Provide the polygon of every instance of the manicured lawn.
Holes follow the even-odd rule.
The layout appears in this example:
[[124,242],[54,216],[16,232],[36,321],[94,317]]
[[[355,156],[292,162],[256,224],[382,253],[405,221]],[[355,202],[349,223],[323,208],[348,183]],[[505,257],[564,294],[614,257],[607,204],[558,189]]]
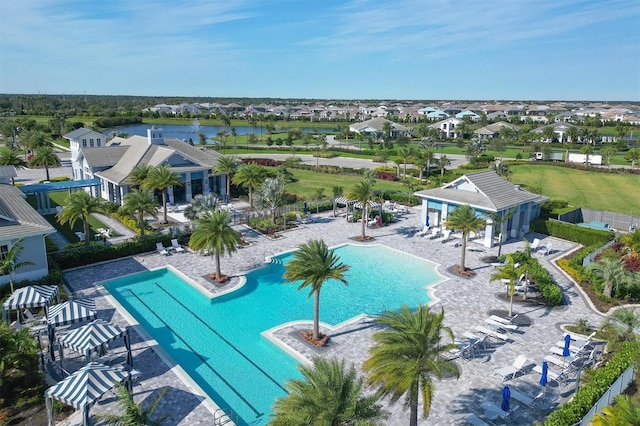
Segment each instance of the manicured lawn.
[[[306,200],[311,201],[315,201],[315,191],[320,188],[324,188],[324,198],[332,197],[333,187],[338,186],[342,187],[345,193],[349,192],[357,183],[363,180],[362,176],[339,175],[319,173],[305,170],[289,169],[294,175],[296,182],[287,184],[286,191],[304,198]],[[408,189],[400,183],[387,181],[377,179],[373,190],[395,190],[409,193]]]
[[519,165],[511,167],[512,175],[512,182],[527,187],[535,186],[540,187],[543,195],[568,201],[573,206],[622,213],[640,217],[640,197],[638,196],[640,184],[640,178],[636,175],[630,175],[597,173],[544,165]]

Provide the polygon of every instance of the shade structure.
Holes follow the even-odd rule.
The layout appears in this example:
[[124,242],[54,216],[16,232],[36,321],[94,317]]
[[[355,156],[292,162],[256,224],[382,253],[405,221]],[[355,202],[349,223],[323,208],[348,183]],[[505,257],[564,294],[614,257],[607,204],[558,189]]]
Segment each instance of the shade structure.
[[570,350],[571,336],[568,334],[567,333],[564,337],[564,341],[563,356],[566,357],[570,356],[571,355]]
[[127,382],[125,383],[130,390],[130,374],[123,369],[104,365],[99,363],[90,363],[55,385],[48,388],[45,392],[45,400],[47,408],[48,426],[54,426],[53,398],[84,412],[83,413],[83,425],[87,426],[89,423],[89,409],[94,404],[108,391],[117,383]]
[[59,344],[81,353],[85,355],[87,363],[90,361],[91,352],[98,349],[104,345],[119,338],[123,338],[127,351],[127,362],[132,368],[132,359],[130,342],[128,330],[102,320],[96,320],[71,332],[59,338]]
[[547,361],[543,361],[542,366],[542,371],[540,379],[540,382],[539,382],[541,386],[546,387],[548,380],[548,365]]
[[48,285],[38,286],[34,285],[17,289],[2,305],[2,312],[4,321],[8,323],[9,317],[9,312],[12,310],[47,307],[58,294],[58,287],[54,285]]
[[60,326],[94,320],[96,319],[95,302],[93,299],[76,299],[52,306],[49,311],[47,318],[48,333],[50,353],[51,358],[55,361],[55,352],[53,343],[55,340],[55,328]]
[[[369,200],[367,203],[367,208],[380,208],[381,206],[380,204],[372,200]],[[354,207],[360,209],[362,208],[362,203],[358,201],[357,200],[354,204]]]
[[510,389],[508,386],[504,386],[502,390],[502,400],[501,409],[507,413],[510,409],[510,400],[511,394]]

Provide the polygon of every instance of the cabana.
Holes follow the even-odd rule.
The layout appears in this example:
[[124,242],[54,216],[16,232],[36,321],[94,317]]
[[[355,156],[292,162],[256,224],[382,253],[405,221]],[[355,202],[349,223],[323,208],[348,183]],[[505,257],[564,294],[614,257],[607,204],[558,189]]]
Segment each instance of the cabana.
[[55,360],[54,342],[55,340],[55,328],[65,325],[87,321],[91,321],[96,319],[95,302],[93,299],[76,299],[52,306],[47,317],[47,324],[49,343],[49,348],[51,359]]
[[91,359],[91,352],[95,350],[100,351],[102,347],[108,343],[123,337],[127,353],[126,361],[129,366],[133,367],[130,339],[128,329],[117,326],[102,320],[96,320],[71,332],[63,336],[58,339],[60,361],[62,364],[63,356],[63,346],[80,353],[85,354],[87,364]]
[[131,377],[130,373],[120,368],[111,367],[98,363],[90,363],[45,391],[45,400],[49,426],[54,426],[55,423],[53,405],[53,399],[56,399],[79,410],[82,410],[84,426],[89,426],[89,409],[108,391],[113,388],[116,383],[123,383],[131,393]]
[[[362,218],[364,221],[368,221],[368,212],[374,209],[378,209],[379,211],[379,215],[382,219],[383,211],[382,204],[376,202],[372,200],[368,200],[366,207],[364,210],[362,214]],[[353,206],[353,207],[359,209],[363,209],[363,205],[359,202],[355,202]]]
[[354,200],[350,200],[343,196],[334,199],[333,206],[333,211],[334,217],[338,216],[337,207],[340,205],[345,207],[346,212],[345,216],[347,221],[349,220],[349,213],[353,218],[354,211],[353,205],[357,202]]
[[2,310],[3,320],[8,323],[11,310],[16,310],[45,307],[45,314],[47,314],[48,306],[55,296],[59,302],[58,287],[54,285],[37,286],[33,285],[17,289],[2,305]]

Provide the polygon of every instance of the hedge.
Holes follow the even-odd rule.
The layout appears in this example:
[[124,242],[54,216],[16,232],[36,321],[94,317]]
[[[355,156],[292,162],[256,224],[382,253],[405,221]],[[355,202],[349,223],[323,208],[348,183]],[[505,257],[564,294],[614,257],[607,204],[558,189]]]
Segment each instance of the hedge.
[[563,404],[560,408],[552,413],[543,424],[546,426],[562,426],[574,424],[580,421],[607,390],[626,369],[637,360],[640,355],[640,344],[633,342],[626,342],[620,351],[616,353],[604,366],[594,371],[588,382],[581,387],[571,401]]
[[[94,245],[56,252],[49,255],[49,265],[56,265],[62,270],[88,265],[94,263],[116,259],[142,253],[154,251],[156,248],[156,242],[162,242],[164,246],[169,246],[172,238],[169,234],[157,237],[150,237],[129,242],[107,246],[101,245]],[[179,238],[181,244],[186,244],[189,236],[181,235]]]
[[[561,288],[557,284],[549,272],[539,263],[538,259],[531,258],[528,269],[529,274],[538,287],[542,296],[546,300],[549,305],[554,306],[561,304],[563,296]],[[516,252],[513,257],[515,262],[524,263],[524,259],[519,256],[523,253],[521,252]]]
[[601,246],[615,238],[614,232],[591,229],[578,226],[573,224],[552,220],[542,220],[538,219],[531,223],[531,231],[553,236],[559,238],[578,243],[585,246],[590,246],[594,245]]

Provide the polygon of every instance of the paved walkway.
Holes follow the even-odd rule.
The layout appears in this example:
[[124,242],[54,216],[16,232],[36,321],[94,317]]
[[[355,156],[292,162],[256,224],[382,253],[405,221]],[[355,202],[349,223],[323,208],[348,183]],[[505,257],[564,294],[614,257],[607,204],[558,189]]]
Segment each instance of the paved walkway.
[[[532,397],[540,392],[539,375],[530,371],[534,364],[540,364],[550,347],[562,337],[561,325],[585,318],[592,324],[599,325],[604,317],[590,309],[572,283],[553,265],[552,260],[575,248],[573,243],[537,235],[527,235],[530,241],[534,236],[541,237],[543,245],[551,241],[557,251],[549,256],[535,255],[552,273],[563,289],[568,303],[560,308],[548,308],[531,305],[516,305],[514,311],[531,317],[532,325],[510,335],[509,342],[492,342],[471,361],[457,361],[462,373],[459,380],[435,381],[435,394],[429,418],[420,420],[419,425],[447,425],[458,421],[469,413],[486,414],[480,404],[488,401],[500,405],[501,378],[493,374],[494,369],[510,365],[520,353],[528,358],[528,373],[509,382],[509,386]],[[410,213],[394,224],[366,231],[375,238],[371,244],[382,244],[436,262],[440,273],[448,278],[430,290],[434,309],[444,308],[446,322],[457,337],[483,323],[489,311],[496,309],[508,310],[508,303],[497,296],[503,289],[499,283],[488,281],[495,268],[479,260],[484,256],[498,253],[496,248],[484,251],[468,251],[466,264],[478,273],[470,280],[449,274],[445,269],[459,260],[460,248],[454,246],[454,241],[446,243],[414,236],[413,232],[419,225],[419,210],[411,209]],[[205,399],[187,383],[178,378],[166,360],[149,347],[142,336],[133,332],[134,362],[141,375],[134,388],[136,402],[151,396],[164,386],[169,386],[170,390],[158,412],[170,415],[167,425],[213,425],[213,415],[204,403]],[[152,253],[65,272],[65,279],[75,294],[95,296],[100,317],[127,326],[127,320],[100,295],[93,285],[99,281],[170,264],[213,292],[221,291],[202,278],[213,268],[211,260],[192,253],[165,256]],[[317,221],[285,233],[278,240],[272,240],[241,227],[251,245],[222,260],[222,271],[233,276],[230,286],[238,285],[241,275],[264,264],[266,256],[294,248],[312,238],[322,238],[331,246],[344,243],[360,233],[360,224],[347,223],[344,219],[325,214],[317,216]],[[333,337],[333,344],[325,355],[347,359],[359,368],[367,353],[375,327],[371,327],[371,318],[362,318],[356,322],[334,329],[325,328]],[[548,386],[546,404],[553,407],[569,395],[576,384],[570,380],[569,386],[561,387],[553,383]],[[511,424],[531,424],[549,411],[520,407],[511,420]],[[274,336],[309,360],[315,354],[299,342],[288,337],[291,330],[282,329]],[[403,404],[386,405],[391,414],[388,424],[406,424],[408,413]],[[115,412],[113,398],[106,398],[90,412]],[[516,240],[503,245],[502,253],[510,253],[523,248],[524,242]],[[470,246],[483,250],[478,243],[471,241]],[[124,352],[121,346],[113,351],[116,355]]]

